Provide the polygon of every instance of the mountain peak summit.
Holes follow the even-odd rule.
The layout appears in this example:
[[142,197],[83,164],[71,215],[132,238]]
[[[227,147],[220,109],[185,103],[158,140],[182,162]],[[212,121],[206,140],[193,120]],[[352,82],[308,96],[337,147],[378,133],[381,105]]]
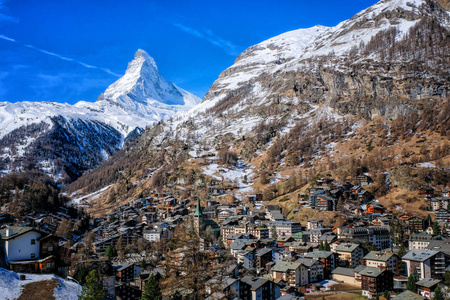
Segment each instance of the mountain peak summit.
[[154,59],[145,51],[141,49],[138,49],[135,54],[134,57],[134,61],[145,62],[147,62],[151,65],[156,69],[158,70],[158,68]]
[[125,75],[108,87],[105,92],[103,99],[116,104],[135,113],[139,113],[143,116],[149,116],[152,118],[156,115],[158,119],[173,115],[176,111],[189,109],[200,101],[197,97],[175,86],[172,82],[168,81],[161,76],[154,60],[146,51],[140,49],[135,52],[134,58],[128,65]]

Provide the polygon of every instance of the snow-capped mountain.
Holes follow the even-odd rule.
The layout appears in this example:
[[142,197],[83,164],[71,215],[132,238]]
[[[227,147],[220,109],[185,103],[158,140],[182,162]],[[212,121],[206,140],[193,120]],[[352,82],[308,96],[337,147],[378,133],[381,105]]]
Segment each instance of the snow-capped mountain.
[[[448,12],[435,0],[383,0],[334,27],[317,26],[288,32],[269,39],[249,48],[239,55],[234,64],[220,74],[201,103],[173,121],[159,124],[145,131],[125,153],[119,152],[97,170],[86,174],[68,187],[68,191],[95,192],[96,201],[110,204],[110,199],[124,199],[148,194],[151,188],[170,189],[170,186],[180,186],[194,193],[216,181],[221,185],[238,186],[231,194],[238,199],[246,199],[245,195],[260,190],[265,201],[282,195],[279,205],[297,193],[291,193],[298,179],[310,182],[316,176],[336,172],[347,176],[356,176],[358,171],[370,164],[378,173],[381,186],[386,186],[385,175],[389,168],[405,161],[410,155],[409,151],[417,153],[418,143],[423,143],[420,153],[437,152],[432,148],[450,135],[450,125],[448,118],[450,107],[448,97],[450,86],[448,78],[450,63],[450,21]],[[298,198],[294,200],[284,207],[289,210],[297,206]],[[111,175],[118,172],[132,175],[118,179]],[[103,195],[99,191],[107,187],[110,191]],[[289,180],[287,174],[299,174]],[[126,193],[118,190],[127,185]],[[448,155],[441,151],[436,157]],[[403,148],[408,142],[412,148]],[[134,186],[128,182],[140,182]],[[425,155],[419,159],[429,160]]]
[[[153,123],[170,117],[181,111],[186,111],[201,101],[198,97],[178,87],[173,83],[166,80],[160,75],[155,62],[144,50],[138,50],[135,55],[134,60],[130,62],[124,76],[108,87],[96,102],[89,102],[81,101],[73,105],[49,102],[20,102],[16,103],[0,102],[0,169],[5,173],[22,169],[24,161],[60,177],[66,175],[61,173],[61,161],[55,166],[55,159],[63,159],[63,163],[70,171],[66,170],[72,179],[77,177],[81,172],[94,166],[122,147],[124,140],[141,132],[147,126]],[[36,149],[41,140],[47,140],[49,136],[54,136],[49,142],[52,146],[48,145],[52,150],[49,158],[49,152]],[[66,141],[59,141],[54,132],[59,132],[58,136]],[[30,163],[30,153],[34,159]],[[39,152],[37,160],[35,151]]]
[[[349,70],[348,66],[343,68],[343,64],[384,60],[373,51],[364,51],[367,46],[377,35],[389,30],[394,30],[393,40],[379,42],[392,43],[399,42],[407,37],[410,29],[414,27],[422,18],[435,18],[440,25],[446,28],[450,27],[449,14],[435,0],[383,0],[357,14],[351,19],[344,21],[333,27],[315,26],[308,29],[301,29],[288,32],[267,40],[249,48],[239,55],[233,66],[223,71],[211,87],[202,104],[194,109],[198,111],[203,111],[213,106],[230,94],[230,91],[236,91],[244,86],[248,97],[255,99],[264,99],[273,94],[275,88],[280,88],[280,85],[273,85],[268,89],[263,87],[264,81],[273,83],[276,79],[270,80],[273,76],[286,78],[288,73],[301,72],[311,72],[317,74],[320,69],[331,67],[337,71],[341,68],[344,72]],[[401,58],[405,61],[414,61],[413,56]],[[382,47],[386,50],[392,45],[386,44]],[[296,74],[297,80],[302,80]],[[323,85],[318,82],[318,87]],[[390,60],[396,62],[395,58]],[[444,65],[444,69],[449,67]]]

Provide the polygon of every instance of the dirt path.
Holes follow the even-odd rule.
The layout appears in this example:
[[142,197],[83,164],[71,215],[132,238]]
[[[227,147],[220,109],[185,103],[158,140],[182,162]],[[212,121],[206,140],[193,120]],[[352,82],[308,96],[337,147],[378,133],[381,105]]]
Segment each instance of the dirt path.
[[25,284],[22,294],[17,300],[37,300],[41,299],[52,300],[56,300],[53,294],[55,289],[59,283],[57,279],[53,278],[54,279],[30,283],[26,285]]

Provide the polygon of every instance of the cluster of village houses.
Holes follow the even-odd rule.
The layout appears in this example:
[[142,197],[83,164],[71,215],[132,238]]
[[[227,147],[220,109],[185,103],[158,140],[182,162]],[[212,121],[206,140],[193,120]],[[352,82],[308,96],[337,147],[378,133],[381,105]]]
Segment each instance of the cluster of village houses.
[[[99,259],[105,259],[104,253],[108,247],[126,246],[139,240],[149,243],[163,242],[171,238],[173,231],[180,223],[191,222],[204,242],[201,250],[213,253],[219,249],[226,249],[234,259],[220,276],[212,278],[204,284],[210,299],[300,299],[304,294],[334,291],[338,285],[341,289],[360,290],[362,295],[373,298],[387,290],[398,299],[432,299],[435,287],[443,285],[446,272],[450,271],[450,240],[445,229],[436,234],[422,217],[404,214],[392,215],[363,188],[369,183],[364,175],[357,180],[358,185],[343,183],[327,178],[319,179],[316,187],[310,189],[308,195],[298,194],[298,208],[305,206],[318,210],[336,210],[340,202],[355,203],[339,208],[349,218],[346,226],[325,225],[321,219],[308,220],[305,225],[287,219],[278,205],[267,205],[260,194],[249,195],[246,201],[234,204],[224,204],[218,199],[227,192],[218,187],[208,187],[210,198],[205,201],[193,201],[176,199],[169,193],[156,193],[150,197],[131,201],[102,218],[91,220],[91,231],[96,235],[92,246]],[[0,231],[1,251],[0,257],[2,266],[20,272],[57,272],[61,249],[71,239],[72,251],[76,251],[77,242],[82,242],[84,237],[73,234],[72,238],[64,239],[54,234],[61,221],[69,217],[62,207],[59,212],[28,217],[18,222],[5,213],[0,214],[0,223],[5,224]],[[126,259],[113,261],[115,275],[103,282],[108,296],[113,299],[138,299],[150,274],[164,275],[164,268],[157,266],[150,270],[143,265],[141,253],[127,255]],[[430,213],[440,213],[440,228],[445,228],[450,218],[441,216],[448,210],[448,190],[435,191],[431,188],[421,188],[417,196],[430,200]],[[408,240],[403,251],[393,243],[391,229],[398,221]],[[408,277],[416,271],[418,278],[416,294],[404,290]]]

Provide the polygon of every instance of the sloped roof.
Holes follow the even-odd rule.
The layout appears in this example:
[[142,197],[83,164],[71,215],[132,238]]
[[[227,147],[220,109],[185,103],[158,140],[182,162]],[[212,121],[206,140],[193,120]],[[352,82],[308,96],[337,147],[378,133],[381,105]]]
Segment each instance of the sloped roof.
[[327,258],[333,254],[331,251],[315,251],[307,253],[306,254],[305,252],[304,257],[315,258]]
[[382,274],[385,270],[381,270],[375,267],[366,267],[358,273],[362,276],[374,277],[377,277]]
[[271,271],[280,272],[286,272],[290,270],[294,270],[298,268],[303,264],[298,262],[293,262],[279,261],[271,270]]
[[342,243],[336,247],[336,252],[352,252],[359,247],[359,244],[347,243]]
[[438,253],[438,251],[428,250],[412,250],[410,251],[401,258],[404,260],[423,261],[430,259],[432,257]]
[[439,280],[427,277],[417,282],[416,283],[417,286],[423,287],[430,288],[436,285],[442,281],[440,280]]
[[[9,226],[11,227],[5,228],[0,230],[0,236],[2,240],[11,240],[17,238],[17,237],[29,232],[34,231],[42,234],[42,232],[41,232],[35,228],[31,227]],[[10,232],[9,236],[6,235],[7,228],[8,230],[9,228]]]
[[364,259],[369,260],[386,262],[395,254],[390,252],[370,251],[364,258]]
[[407,290],[407,291],[401,293],[393,297],[392,299],[399,300],[422,300],[426,299],[426,298],[412,292]]

